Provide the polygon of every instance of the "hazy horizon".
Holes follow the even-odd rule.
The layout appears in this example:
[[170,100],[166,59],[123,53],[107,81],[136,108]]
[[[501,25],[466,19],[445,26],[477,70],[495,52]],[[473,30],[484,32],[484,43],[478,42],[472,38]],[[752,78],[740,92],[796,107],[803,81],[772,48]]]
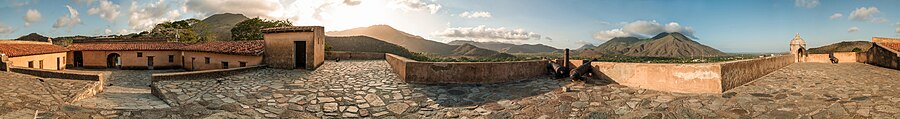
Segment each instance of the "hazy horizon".
[[646,37],[662,32],[681,32],[699,42],[728,53],[740,52],[787,52],[788,43],[797,32],[805,39],[808,47],[816,47],[843,41],[870,41],[870,37],[898,37],[900,33],[900,15],[892,15],[900,12],[900,8],[892,7],[900,2],[888,0],[858,1],[782,0],[732,1],[671,1],[661,0],[641,1],[619,0],[587,1],[526,1],[504,0],[493,1],[459,0],[452,1],[436,0],[270,0],[254,1],[232,0],[199,0],[177,1],[149,0],[81,0],[63,1],[7,0],[0,7],[0,39],[13,39],[33,32],[52,37],[83,35],[90,36],[132,33],[149,30],[157,23],[192,18],[202,19],[217,13],[238,13],[250,17],[290,20],[296,25],[324,25],[327,31],[335,31],[381,24],[389,25],[399,30],[428,39],[446,43],[455,40],[468,40],[525,44],[543,44],[558,48],[576,49],[587,43],[598,45],[613,37],[635,36]]

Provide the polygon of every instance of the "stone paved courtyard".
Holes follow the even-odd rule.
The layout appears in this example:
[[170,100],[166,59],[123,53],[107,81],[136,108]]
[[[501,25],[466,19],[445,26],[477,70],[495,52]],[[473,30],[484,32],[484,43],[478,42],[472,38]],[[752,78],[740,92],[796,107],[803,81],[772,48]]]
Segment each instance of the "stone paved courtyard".
[[110,76],[106,84],[104,91],[93,97],[82,100],[75,103],[72,105],[89,108],[110,109],[155,109],[170,108],[167,104],[158,98],[152,95],[150,89],[151,79],[150,75],[153,73],[172,72],[179,71],[181,70],[107,70],[93,71],[87,70],[86,72],[95,72],[104,73]]
[[[356,61],[327,62],[316,71],[265,69],[223,78],[157,82],[169,100],[178,104],[169,108],[136,110],[130,109],[120,110],[87,108],[71,105],[61,106],[52,117],[84,118],[92,117],[107,118],[328,118],[525,118],[822,118],[900,118],[900,79],[900,71],[855,63],[841,64],[805,63],[793,64],[748,84],[728,91],[722,94],[692,94],[672,93],[632,88],[614,84],[573,82],[542,77],[530,79],[526,81],[484,85],[430,85],[408,84],[400,81],[384,60]],[[7,115],[14,111],[0,110],[0,115]],[[5,102],[10,99],[0,98]]]
[[59,79],[49,78],[41,78],[33,76],[7,72],[0,72],[0,100],[0,119],[25,118],[33,118],[37,112],[41,116],[46,116],[45,112],[49,110],[58,110],[58,105],[64,105],[82,91],[90,87],[90,85],[95,83],[97,81]]

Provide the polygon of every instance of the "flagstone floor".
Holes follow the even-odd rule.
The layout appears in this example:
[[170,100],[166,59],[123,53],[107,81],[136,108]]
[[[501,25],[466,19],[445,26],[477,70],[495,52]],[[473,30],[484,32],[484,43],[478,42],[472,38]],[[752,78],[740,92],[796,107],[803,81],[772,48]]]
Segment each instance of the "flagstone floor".
[[[67,115],[52,115],[59,117],[79,118],[85,117],[120,118],[342,118],[546,118],[748,118],[900,118],[900,71],[858,63],[842,64],[804,63],[793,64],[745,85],[720,94],[693,94],[673,93],[633,88],[610,83],[584,83],[540,77],[518,82],[478,85],[432,85],[410,84],[400,81],[384,60],[346,61],[338,62],[329,61],[315,71],[295,70],[263,69],[227,77],[211,79],[200,77],[196,80],[163,81],[157,83],[168,98],[163,99],[179,103],[171,108],[153,109],[95,109],[76,106],[62,106]],[[14,112],[0,110],[0,114]]]

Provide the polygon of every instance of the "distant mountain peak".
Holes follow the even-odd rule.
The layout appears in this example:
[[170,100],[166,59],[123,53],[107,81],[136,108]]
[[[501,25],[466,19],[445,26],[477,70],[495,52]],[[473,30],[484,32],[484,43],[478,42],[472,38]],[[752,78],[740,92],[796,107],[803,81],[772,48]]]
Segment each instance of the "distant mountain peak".
[[584,56],[611,55],[641,56],[664,57],[676,57],[699,56],[722,56],[727,54],[693,40],[681,33],[677,32],[664,32],[658,34],[651,38],[647,39],[640,39],[633,37],[616,37],[580,55]]

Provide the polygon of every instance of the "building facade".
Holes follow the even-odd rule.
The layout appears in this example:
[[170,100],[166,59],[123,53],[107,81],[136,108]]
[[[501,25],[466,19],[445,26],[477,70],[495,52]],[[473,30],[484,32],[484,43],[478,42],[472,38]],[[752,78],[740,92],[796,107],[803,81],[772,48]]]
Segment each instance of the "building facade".
[[324,53],[325,43],[324,27],[318,26],[293,26],[289,27],[280,27],[263,29],[265,44],[264,62],[271,67],[285,69],[314,69],[323,64],[325,59]]
[[50,43],[45,42],[23,41],[10,41],[5,40],[0,42],[0,66],[1,70],[5,70],[10,67],[19,67],[50,70],[62,70],[66,68],[65,66],[67,57],[65,52],[67,51],[64,47],[53,45]]
[[74,67],[95,68],[139,69],[175,69],[182,68],[188,70],[199,70],[222,69],[261,65],[262,60],[263,40],[255,41],[241,41],[213,42],[192,44],[172,42],[103,42],[77,43],[70,45],[68,54],[70,65]]

